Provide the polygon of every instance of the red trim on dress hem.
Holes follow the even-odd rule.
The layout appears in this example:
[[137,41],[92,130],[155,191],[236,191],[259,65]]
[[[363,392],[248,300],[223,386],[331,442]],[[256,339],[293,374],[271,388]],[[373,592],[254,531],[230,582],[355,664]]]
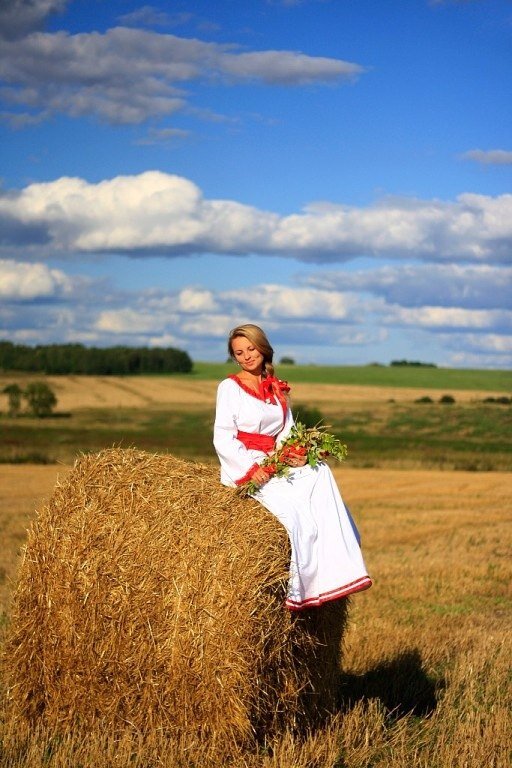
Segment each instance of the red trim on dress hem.
[[327,602],[347,596],[350,594],[370,588],[373,584],[368,575],[349,584],[319,595],[318,597],[308,598],[301,602],[297,602],[287,598],[285,604],[288,609],[298,611],[310,607],[317,607]]

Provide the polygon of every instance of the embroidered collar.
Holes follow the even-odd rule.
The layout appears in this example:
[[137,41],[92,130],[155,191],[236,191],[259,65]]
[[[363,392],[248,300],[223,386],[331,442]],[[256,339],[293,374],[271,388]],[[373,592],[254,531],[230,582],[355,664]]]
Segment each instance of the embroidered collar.
[[[266,377],[262,382],[258,391],[254,390],[245,384],[236,374],[228,376],[237,383],[245,392],[259,400],[268,403],[277,404],[276,398],[282,410],[283,428],[285,423],[288,407],[288,403],[284,393],[290,392],[290,388],[287,382],[278,379],[274,377]],[[266,387],[263,386],[263,382],[266,382]]]
[[275,377],[268,376],[261,380],[258,392],[249,386],[236,374],[233,374],[228,377],[239,383],[238,384],[243,390],[254,397],[267,403],[277,404],[276,397],[281,402],[285,393],[289,392],[290,388],[287,382],[280,380]]

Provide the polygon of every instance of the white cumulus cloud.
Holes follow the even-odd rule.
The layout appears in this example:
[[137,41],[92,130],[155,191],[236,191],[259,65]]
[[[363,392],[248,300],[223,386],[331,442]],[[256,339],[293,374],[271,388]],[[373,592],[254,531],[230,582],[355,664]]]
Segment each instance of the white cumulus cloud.
[[62,270],[50,269],[47,265],[39,263],[34,264],[3,259],[0,262],[0,297],[4,300],[16,301],[23,300],[46,299],[69,295],[73,289],[73,282]]
[[97,330],[113,334],[141,334],[152,333],[163,328],[159,317],[149,312],[140,311],[128,308],[114,310],[103,310],[98,316],[95,326]]
[[351,291],[363,291],[382,297],[389,303],[409,307],[431,305],[472,309],[488,309],[512,306],[512,267],[505,267],[485,265],[437,264],[407,264],[396,264],[351,272],[347,271],[319,271],[303,280],[310,285],[332,290]]
[[503,354],[507,353],[512,355],[512,335],[507,336],[496,334],[483,334],[481,335],[467,335],[464,340],[466,348],[476,352]]
[[356,303],[353,298],[348,298],[340,293],[309,288],[290,288],[280,285],[265,284],[257,286],[246,292],[236,291],[219,292],[218,299],[226,306],[235,307],[245,315],[257,313],[264,320],[312,321],[346,321]]
[[438,329],[443,330],[448,329],[487,330],[495,328],[512,329],[512,311],[502,310],[470,310],[454,308],[424,306],[416,308],[388,307],[383,314],[383,322],[391,325],[414,326],[434,330]]
[[[52,270],[43,264],[0,262],[0,337],[31,344],[77,341],[88,344],[169,345],[187,349],[194,359],[226,359],[225,341],[229,330],[244,320],[264,326],[280,355],[292,350],[298,359],[320,359],[327,348],[341,360],[354,355],[362,362],[379,358],[381,344],[392,344],[393,335],[409,336],[413,344],[432,345],[445,354],[444,363],[493,367],[508,367],[511,358],[512,332],[512,312],[507,309],[468,309],[436,306],[408,307],[388,303],[380,297],[369,297],[366,292],[340,290],[333,285],[327,288],[282,285],[278,283],[249,284],[242,290],[215,290],[198,284],[173,291],[157,287],[131,292],[118,291],[106,282],[93,283],[84,278],[67,276],[60,270]],[[19,312],[20,299],[23,303],[23,313]]]
[[454,201],[387,199],[366,207],[352,207],[337,205],[313,205],[296,214],[284,216],[230,200],[206,200],[197,185],[185,178],[156,171],[149,171],[135,176],[122,176],[92,184],[82,179],[65,177],[46,183],[34,183],[19,191],[6,192],[0,198],[0,214],[6,246],[14,247],[18,244],[50,247],[59,252],[119,252],[139,256],[146,254],[179,255],[212,253],[278,255],[316,263],[341,262],[363,255],[421,259],[434,262],[466,261],[501,264],[512,262],[512,193],[494,197],[466,193]]
[[503,368],[510,369],[512,365],[512,335],[507,335],[492,333],[454,333],[450,334],[441,334],[440,339],[447,350],[451,350],[451,363],[456,366],[482,368]]

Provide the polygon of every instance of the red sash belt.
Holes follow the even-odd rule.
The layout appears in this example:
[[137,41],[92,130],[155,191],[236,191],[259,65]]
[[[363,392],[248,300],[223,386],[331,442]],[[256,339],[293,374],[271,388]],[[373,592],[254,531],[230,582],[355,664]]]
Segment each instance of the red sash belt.
[[244,444],[246,448],[251,449],[260,450],[268,454],[274,449],[276,440],[275,437],[269,435],[258,433],[250,433],[238,431],[236,437]]

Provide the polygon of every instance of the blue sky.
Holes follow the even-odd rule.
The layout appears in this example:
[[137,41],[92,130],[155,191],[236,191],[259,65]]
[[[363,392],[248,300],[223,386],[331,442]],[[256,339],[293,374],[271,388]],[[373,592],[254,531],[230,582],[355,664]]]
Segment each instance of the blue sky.
[[76,342],[101,346],[118,344],[178,346],[197,360],[225,360],[225,335],[240,322],[256,322],[267,331],[278,357],[291,354],[300,363],[361,364],[407,358],[453,367],[512,368],[512,2],[506,0],[231,0],[139,3],[126,0],[0,0],[0,139],[2,150],[0,205],[0,338],[26,344]]

